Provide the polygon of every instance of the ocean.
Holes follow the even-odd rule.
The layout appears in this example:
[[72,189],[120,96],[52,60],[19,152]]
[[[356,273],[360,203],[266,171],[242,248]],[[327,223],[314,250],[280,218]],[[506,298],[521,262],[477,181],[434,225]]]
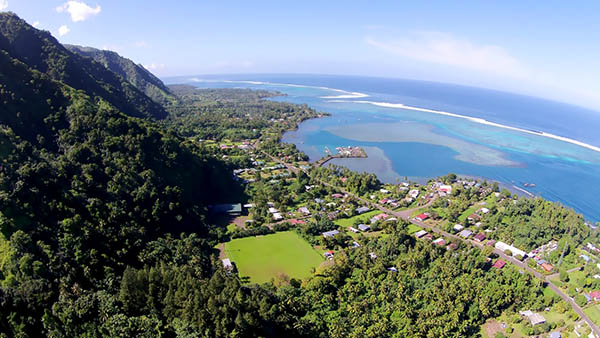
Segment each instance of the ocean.
[[[304,121],[297,130],[285,134],[282,141],[293,143],[314,161],[324,156],[326,147],[332,150],[340,146],[361,146],[367,151],[368,159],[338,159],[331,162],[356,170],[375,173],[382,181],[392,183],[408,179],[420,182],[450,173],[496,181],[516,192],[538,195],[571,207],[593,222],[600,222],[600,199],[596,198],[600,184],[600,112],[562,103],[498,91],[447,84],[410,80],[347,76],[317,75],[253,75],[191,76],[165,79],[167,83],[187,83],[202,88],[245,88],[275,90],[287,94],[273,99],[293,103],[306,104],[318,110],[330,113],[330,117]],[[525,188],[525,183],[536,184]]]

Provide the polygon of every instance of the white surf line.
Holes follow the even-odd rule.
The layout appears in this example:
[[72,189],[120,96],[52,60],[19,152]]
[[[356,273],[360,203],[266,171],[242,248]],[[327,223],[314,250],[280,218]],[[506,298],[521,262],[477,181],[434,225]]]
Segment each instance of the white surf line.
[[280,83],[258,81],[240,80],[213,80],[207,79],[191,78],[190,81],[197,82],[211,82],[234,83],[238,83],[258,85],[266,85],[283,86],[301,88],[310,88],[319,89],[337,92],[343,94],[336,96],[323,96],[320,98],[331,99],[343,99],[364,98],[370,95],[358,92],[352,92],[340,89],[321,86],[300,85],[296,84]]
[[556,135],[550,133],[533,131],[516,127],[509,126],[485,120],[485,119],[467,116],[448,112],[416,107],[393,103],[359,100],[354,101],[334,100],[330,100],[327,102],[354,103],[370,104],[383,107],[392,108],[396,108],[417,111],[425,112],[459,118],[468,120],[472,122],[515,131],[549,138],[569,143],[595,151],[600,153],[600,147],[592,145],[579,141],[565,137]]
[[521,188],[514,185],[512,185],[512,187],[519,191],[526,193],[527,195],[531,197],[535,197],[535,195],[530,192],[526,190]]

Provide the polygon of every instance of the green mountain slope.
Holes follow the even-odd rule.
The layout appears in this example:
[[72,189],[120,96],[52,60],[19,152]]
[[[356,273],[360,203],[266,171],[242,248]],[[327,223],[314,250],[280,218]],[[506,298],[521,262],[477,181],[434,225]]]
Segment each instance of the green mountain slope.
[[134,87],[98,63],[67,51],[46,32],[37,31],[12,14],[0,14],[0,248],[0,336],[36,337],[45,332],[43,318],[66,290],[80,289],[95,290],[109,287],[103,281],[120,276],[125,267],[138,264],[140,254],[150,242],[165,234],[192,231],[202,235],[210,230],[205,221],[206,205],[226,201],[240,189],[233,179],[230,167],[191,143],[166,130],[156,120],[144,116],[160,117],[161,111],[150,109],[159,106]]
[[37,30],[12,13],[0,13],[0,49],[4,50],[12,57],[22,62],[32,69],[46,74],[52,79],[62,82],[77,90],[82,90],[92,97],[100,97],[107,101],[121,111],[131,116],[138,117],[151,117],[159,119],[165,118],[167,114],[162,106],[151,99],[127,81],[100,64],[89,59],[69,51],[58,42],[49,32]]
[[169,88],[158,78],[142,66],[136,64],[132,61],[119,55],[115,52],[106,50],[101,50],[90,47],[86,47],[73,45],[64,45],[68,50],[74,53],[90,58],[103,65],[110,70],[122,77],[155,101],[163,105],[167,105],[176,101],[175,96],[171,94]]

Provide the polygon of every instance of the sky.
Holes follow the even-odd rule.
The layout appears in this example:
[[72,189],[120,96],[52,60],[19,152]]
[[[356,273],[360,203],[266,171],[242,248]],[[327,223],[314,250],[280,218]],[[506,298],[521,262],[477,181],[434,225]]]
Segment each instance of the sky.
[[98,0],[0,0],[0,10],[13,11],[37,28],[50,31],[60,42],[113,50],[143,65],[160,77],[207,74],[301,73],[378,76],[444,82],[489,88],[542,97],[600,110],[600,25],[600,1],[579,1],[575,4],[567,1],[336,1],[286,1]]

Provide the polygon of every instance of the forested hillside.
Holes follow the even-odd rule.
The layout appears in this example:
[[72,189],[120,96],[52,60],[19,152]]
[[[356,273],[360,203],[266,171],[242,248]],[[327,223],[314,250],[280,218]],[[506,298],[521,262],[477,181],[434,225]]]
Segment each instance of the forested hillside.
[[107,50],[101,50],[90,47],[86,47],[73,45],[64,45],[68,50],[72,52],[89,58],[103,65],[108,69],[117,74],[129,82],[156,102],[165,105],[171,104],[176,101],[175,97],[170,92],[167,86],[159,79],[141,65],[136,64],[130,60],[123,57],[115,52]]
[[13,13],[0,13],[0,48],[5,51],[13,58],[22,62],[32,69],[48,75],[51,79],[59,81],[77,90],[81,90],[93,97],[98,95],[122,112],[131,116],[161,118],[166,117],[165,109],[160,105],[149,98],[126,80],[109,70],[101,64],[69,51],[47,32],[35,29]]
[[0,331],[12,335],[34,337],[44,331],[42,319],[67,290],[109,290],[111,283],[117,283],[126,266],[140,265],[138,255],[154,240],[165,234],[192,231],[206,237],[211,228],[205,223],[206,205],[226,201],[242,192],[231,176],[231,168],[180,137],[166,131],[155,122],[130,116],[157,116],[165,111],[142,93],[100,65],[70,53],[48,34],[34,29],[12,14],[0,14],[1,46],[0,55],[0,124],[2,165],[0,169],[0,238],[1,256]]

